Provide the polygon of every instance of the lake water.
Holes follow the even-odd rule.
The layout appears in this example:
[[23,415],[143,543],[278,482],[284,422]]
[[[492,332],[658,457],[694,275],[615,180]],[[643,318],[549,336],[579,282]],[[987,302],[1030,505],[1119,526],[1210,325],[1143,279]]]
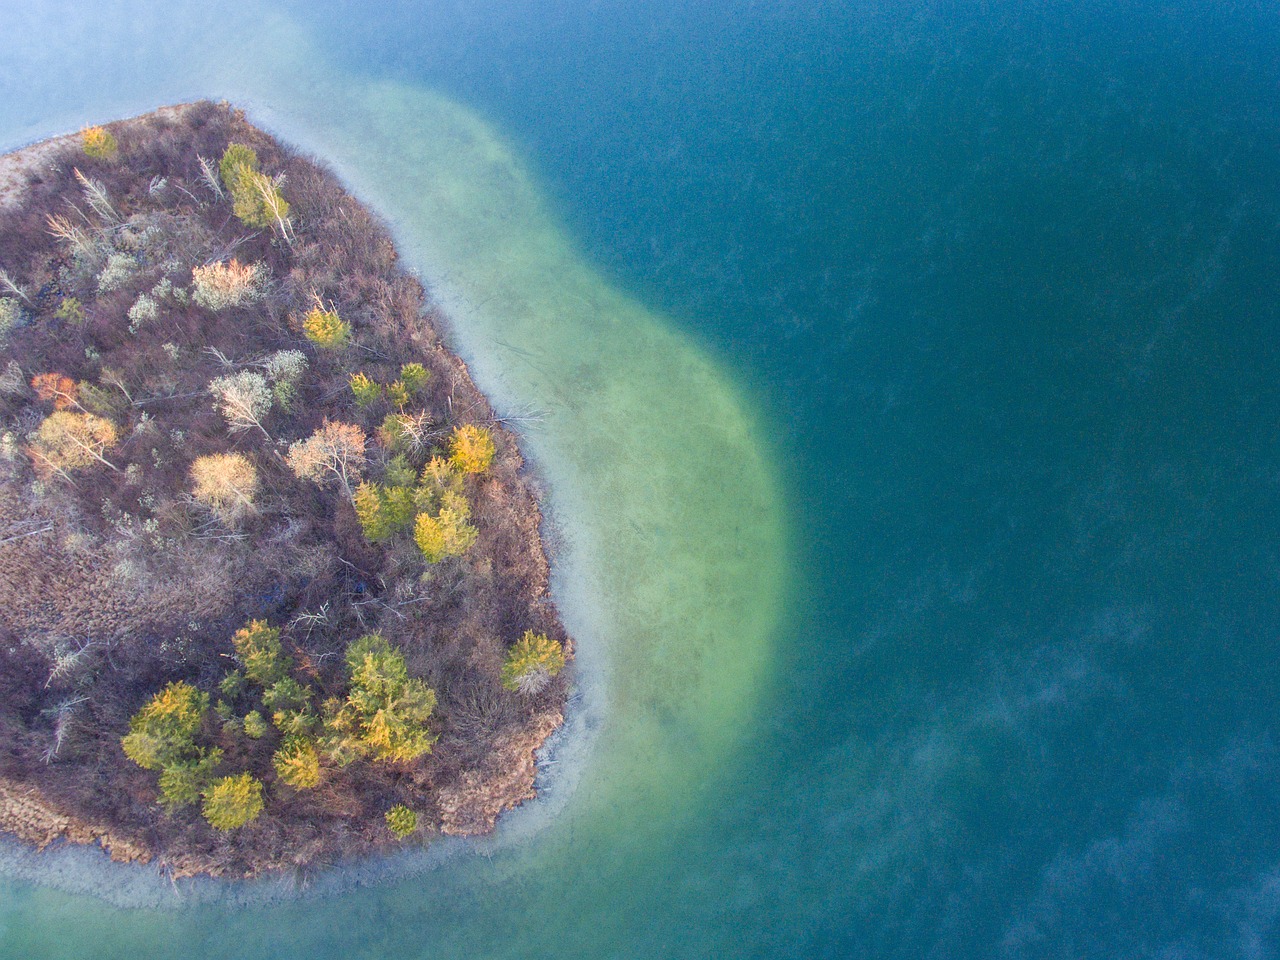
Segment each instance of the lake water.
[[506,820],[496,837],[318,877],[310,887],[179,885],[87,855],[0,848],[0,956],[7,958],[1091,958],[1280,956],[1280,322],[1280,10],[1266,2],[947,0],[654,2],[509,0],[193,4],[0,0],[0,149],[196,95],[236,100],[269,129],[326,160],[392,224],[404,253],[455,316],[451,339],[503,411],[537,414],[524,439],[550,492],[559,598],[579,643],[578,696],[539,801]]

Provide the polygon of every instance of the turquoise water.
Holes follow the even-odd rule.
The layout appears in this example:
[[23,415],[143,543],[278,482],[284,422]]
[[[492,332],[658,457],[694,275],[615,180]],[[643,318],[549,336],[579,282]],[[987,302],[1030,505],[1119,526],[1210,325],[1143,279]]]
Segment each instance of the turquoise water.
[[445,845],[383,877],[371,866],[289,901],[236,905],[208,886],[175,890],[71,857],[38,880],[11,850],[0,890],[0,955],[7,957],[1273,957],[1280,951],[1280,752],[1276,723],[1280,460],[1278,11],[1268,3],[946,2],[637,4],[594,2],[334,3],[265,5],[4,4],[11,42],[0,48],[0,147],[197,94],[237,98],[262,122],[327,160],[391,221],[408,259],[451,305],[455,342],[501,407],[545,413],[525,439],[551,489],[558,544],[557,591],[582,648],[576,717],[549,771],[549,799],[509,821],[494,842]]

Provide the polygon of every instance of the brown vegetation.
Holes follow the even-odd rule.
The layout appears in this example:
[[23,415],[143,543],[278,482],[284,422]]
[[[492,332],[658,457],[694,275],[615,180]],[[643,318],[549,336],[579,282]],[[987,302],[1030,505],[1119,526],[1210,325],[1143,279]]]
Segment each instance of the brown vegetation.
[[[0,266],[14,285],[5,302],[13,318],[0,342],[0,649],[0,824],[32,839],[102,839],[132,859],[157,858],[177,872],[238,876],[315,864],[395,844],[413,811],[413,837],[486,831],[500,811],[532,795],[533,751],[560,722],[566,681],[546,669],[516,694],[503,685],[508,650],[530,631],[569,646],[546,592],[547,570],[517,447],[439,336],[440,317],[398,262],[386,230],[325,171],[261,133],[224,105],[202,104],[104,128],[117,149],[86,152],[78,136],[46,151],[15,203],[0,210]],[[398,688],[427,726],[379,745],[380,720],[358,703],[346,660],[350,644],[377,635],[408,670]],[[210,698],[183,749],[157,760],[163,778],[131,761],[120,744],[127,734],[136,756],[151,757],[137,734],[145,703],[176,683]],[[234,640],[251,620],[279,634],[279,669],[269,685],[246,666],[253,655]],[[322,723],[367,745],[342,757],[316,731]],[[218,165],[232,143],[233,175],[229,186]]]

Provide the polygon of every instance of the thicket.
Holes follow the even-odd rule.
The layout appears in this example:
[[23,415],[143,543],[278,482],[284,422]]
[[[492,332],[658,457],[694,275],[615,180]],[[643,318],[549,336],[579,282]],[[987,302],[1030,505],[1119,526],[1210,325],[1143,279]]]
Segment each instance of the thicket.
[[[88,131],[28,187],[23,203],[0,217],[0,610],[0,776],[34,785],[68,812],[108,823],[165,854],[204,857],[214,870],[242,873],[385,844],[396,804],[437,830],[442,821],[480,823],[492,807],[477,773],[501,743],[522,737],[565,697],[553,651],[520,674],[545,678],[511,686],[509,654],[526,634],[564,636],[545,594],[546,570],[516,446],[438,337],[420,286],[400,269],[384,230],[320,168],[282,148],[225,107],[201,103],[183,117]],[[472,799],[446,812],[435,798],[445,789]]]

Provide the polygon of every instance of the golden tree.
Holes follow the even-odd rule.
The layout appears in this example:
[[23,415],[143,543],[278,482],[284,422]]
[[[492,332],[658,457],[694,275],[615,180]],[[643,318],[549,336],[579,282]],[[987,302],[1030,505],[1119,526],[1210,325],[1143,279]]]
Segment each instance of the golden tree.
[[118,143],[115,137],[102,126],[94,126],[83,129],[81,133],[82,147],[85,154],[95,159],[112,159],[118,154]]
[[491,466],[496,450],[490,431],[486,428],[469,424],[455,428],[450,441],[450,461],[462,472],[468,474],[481,474]]
[[280,780],[296,790],[312,789],[319,785],[322,775],[319,753],[314,742],[304,737],[291,736],[286,738],[273,757],[273,765]]
[[327,720],[329,752],[341,763],[362,756],[388,761],[409,761],[429,752],[436,738],[428,731],[427,724],[436,703],[436,695],[421,679],[409,677],[403,654],[377,633],[357,639],[347,650],[346,659],[349,675],[349,688],[345,701],[331,701]]
[[545,635],[528,630],[508,651],[502,670],[502,683],[508,689],[525,694],[534,694],[545,688],[552,678],[564,668],[566,662],[563,646]]
[[413,488],[398,486],[387,486],[365,482],[358,487],[353,496],[353,506],[366,538],[373,544],[387,541],[397,533],[410,527],[414,521],[415,506]]
[[215,829],[226,830],[238,828],[257,818],[264,808],[263,793],[263,783],[246,772],[216,780],[205,792],[202,811],[205,818]]
[[350,376],[349,383],[358,407],[367,407],[377,402],[382,396],[382,386],[361,371]]
[[292,666],[292,659],[285,655],[280,640],[280,629],[271,627],[264,620],[252,620],[233,635],[232,644],[248,678],[264,687],[271,686],[285,677]]
[[121,741],[125,754],[142,768],[152,770],[167,766],[175,762],[192,758],[198,752],[194,742],[201,727],[209,701],[209,696],[186,682],[173,682],[152,696],[130,720],[130,731]]
[[426,513],[420,513],[415,520],[414,538],[428,563],[436,563],[450,557],[461,556],[474,544],[478,536],[476,528],[468,522],[469,511],[456,505],[442,507],[436,516]]
[[335,349],[346,345],[350,341],[351,327],[333,310],[327,310],[317,303],[303,318],[303,331],[305,336],[317,346],[326,349]]
[[114,470],[119,470],[103,455],[118,442],[118,434],[115,426],[110,421],[92,414],[60,410],[53,413],[42,422],[29,449],[37,469],[59,472],[88,466],[97,461]]
[[195,499],[209,507],[215,515],[227,522],[234,522],[252,511],[253,498],[259,487],[257,471],[245,455],[235,453],[205,455],[198,458],[192,463],[191,474],[194,485],[193,495]]

